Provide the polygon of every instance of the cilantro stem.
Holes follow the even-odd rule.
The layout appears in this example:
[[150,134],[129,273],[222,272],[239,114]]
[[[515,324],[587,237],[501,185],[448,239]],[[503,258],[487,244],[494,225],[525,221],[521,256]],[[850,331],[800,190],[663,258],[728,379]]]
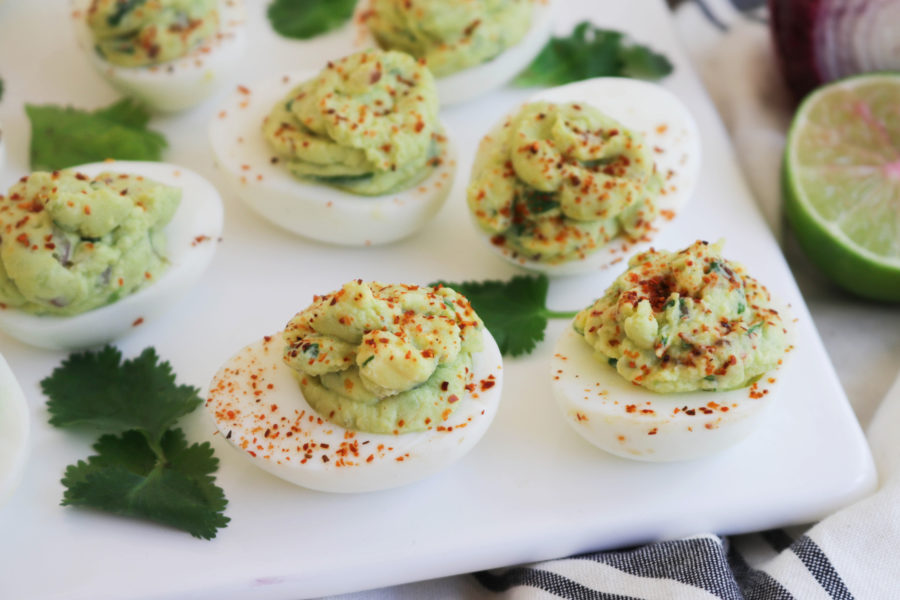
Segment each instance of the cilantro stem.
[[146,432],[141,431],[148,445],[153,452],[157,459],[157,466],[165,466],[167,463],[167,459],[164,451],[161,445],[161,441],[157,439],[153,439],[153,437]]
[[581,311],[555,311],[547,309],[543,309],[541,312],[541,315],[549,319],[572,319]]

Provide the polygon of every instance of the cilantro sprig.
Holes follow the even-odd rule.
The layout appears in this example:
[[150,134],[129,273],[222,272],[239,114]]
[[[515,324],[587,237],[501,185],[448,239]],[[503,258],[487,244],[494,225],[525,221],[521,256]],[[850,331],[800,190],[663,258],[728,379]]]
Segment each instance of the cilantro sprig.
[[268,18],[274,30],[284,37],[299,39],[308,39],[338,28],[345,24],[352,16],[357,0],[274,0],[269,5],[267,11]]
[[656,80],[672,72],[673,66],[667,58],[642,45],[630,42],[623,33],[599,28],[587,21],[577,24],[570,36],[552,38],[533,61],[514,81],[519,86],[553,86],[600,76],[620,76]]
[[215,484],[212,475],[219,466],[209,442],[188,445],[183,432],[172,427],[178,419],[192,411],[202,402],[197,388],[177,384],[169,362],[160,362],[155,350],[148,348],[136,358],[122,362],[122,355],[115,347],[107,346],[101,350],[73,354],[40,383],[49,400],[50,423],[58,427],[88,426],[108,432],[93,446],[96,454],[67,468],[62,483],[66,488],[62,505],[90,507],[121,515],[144,518],[172,526],[204,539],[210,539],[230,520],[222,514],[227,504],[223,491]]
[[568,312],[551,311],[545,307],[549,283],[547,275],[541,274],[534,276],[519,275],[508,281],[493,280],[477,282],[472,281],[456,283],[441,281],[436,283],[453,289],[466,297],[496,341],[503,355],[518,356],[530,353],[544,337],[544,332],[549,319],[558,318],[572,319],[578,311]]
[[57,170],[85,163],[102,161],[108,159],[158,161],[167,145],[166,138],[157,132],[147,129],[151,115],[144,107],[133,100],[125,98],[107,107],[92,111],[53,105],[36,105],[26,104],[25,111],[31,123],[30,161],[32,170]]

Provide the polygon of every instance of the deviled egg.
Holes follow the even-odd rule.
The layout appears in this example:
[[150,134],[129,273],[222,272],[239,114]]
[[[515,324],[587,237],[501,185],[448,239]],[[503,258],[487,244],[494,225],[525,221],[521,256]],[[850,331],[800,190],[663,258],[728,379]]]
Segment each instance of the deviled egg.
[[113,161],[79,166],[70,170],[26,175],[0,201],[0,224],[3,234],[0,244],[0,331],[34,346],[55,349],[76,349],[97,345],[114,339],[156,316],[193,285],[211,261],[223,226],[223,208],[218,192],[204,178],[182,167],[162,163]]
[[321,491],[358,492],[390,488],[410,483],[449,465],[470,450],[485,433],[497,411],[502,385],[502,359],[496,344],[465,298],[450,288],[383,284],[356,280],[334,292],[314,298],[313,304],[296,315],[282,332],[250,344],[228,360],[212,380],[206,404],[221,434],[257,466],[294,484]]
[[673,94],[655,84],[623,78],[598,78],[546,90],[500,123],[482,141],[476,155],[466,197],[473,220],[493,250],[521,267],[555,276],[589,272],[623,260],[630,250],[650,243],[659,228],[671,221],[693,192],[699,171],[700,149],[698,128],[687,109]]
[[364,0],[358,5],[357,20],[374,42],[383,48],[401,50],[425,61],[435,76],[441,105],[447,106],[467,101],[504,85],[530,64],[550,38],[553,20],[551,0],[468,0],[464,1],[424,0],[409,2],[398,0]]
[[0,504],[10,496],[20,480],[28,455],[29,421],[27,405],[24,393],[15,378],[9,366],[0,353]]
[[745,438],[758,426],[774,398],[780,376],[778,372],[792,348],[793,329],[788,312],[773,301],[768,291],[736,264],[721,257],[721,244],[711,245],[699,241],[678,253],[650,250],[631,257],[628,268],[594,304],[581,311],[558,342],[552,362],[553,392],[568,423],[587,441],[615,455],[649,461],[669,461],[691,459],[714,453]]
[[200,103],[225,83],[236,62],[242,57],[246,43],[245,20],[242,0],[155,0],[151,2],[124,2],[120,0],[72,0],[72,13],[79,43],[98,72],[119,90],[158,110],[170,112],[179,111]]
[[438,106],[433,80],[428,70],[409,56],[398,52],[369,51],[355,54],[329,64],[319,73],[292,73],[247,87],[242,86],[214,117],[210,127],[210,139],[216,162],[241,199],[252,209],[276,225],[315,240],[346,245],[383,244],[411,235],[436,213],[449,193],[456,164],[452,147],[437,116]]

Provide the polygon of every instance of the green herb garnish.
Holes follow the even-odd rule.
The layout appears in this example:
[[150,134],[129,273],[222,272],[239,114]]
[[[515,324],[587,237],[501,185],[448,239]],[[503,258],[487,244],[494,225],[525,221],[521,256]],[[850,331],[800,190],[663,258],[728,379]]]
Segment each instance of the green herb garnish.
[[519,86],[552,86],[600,76],[621,76],[655,80],[672,73],[673,67],[667,58],[643,45],[632,43],[620,32],[598,28],[586,20],[576,26],[569,37],[553,37],[530,65],[513,81]]
[[182,430],[171,428],[179,418],[190,412],[202,403],[198,388],[177,384],[169,362],[160,363],[155,351],[149,347],[136,358],[122,362],[121,352],[108,345],[101,350],[73,354],[40,383],[47,397],[51,424],[59,427],[88,426],[121,435],[103,435],[93,447],[97,454],[68,467],[62,482],[66,488],[62,504],[91,507],[122,515],[145,518],[184,530],[199,538],[210,539],[230,520],[223,515],[227,501],[211,475],[219,465],[208,442],[188,446]]
[[441,281],[432,285],[440,284],[453,289],[466,297],[496,341],[502,354],[513,356],[529,354],[543,338],[548,319],[555,318],[573,319],[577,312],[564,312],[552,311],[546,308],[546,300],[549,283],[548,276],[542,274],[534,276],[517,276],[508,281],[494,281],[451,283]]
[[2,79],[0,79],[0,99],[1,101],[3,96],[4,90],[4,83]]
[[163,150],[167,145],[166,139],[159,133],[146,129],[151,116],[144,107],[131,99],[123,99],[107,107],[93,111],[50,105],[25,105],[26,112],[31,122],[31,146],[30,150],[31,166],[33,170],[57,170],[81,164],[109,159],[153,161],[160,160]]
[[615,368],[617,367],[618,359],[614,358],[608,358],[608,363],[611,367]]
[[274,30],[284,37],[299,39],[307,39],[341,27],[352,17],[357,0],[273,0],[269,5],[267,11],[268,18]]
[[702,378],[705,380],[711,382],[716,380],[716,376],[714,375],[708,375]]
[[760,321],[749,327],[747,332],[748,336],[752,335],[756,332],[762,327],[763,323],[764,322]]

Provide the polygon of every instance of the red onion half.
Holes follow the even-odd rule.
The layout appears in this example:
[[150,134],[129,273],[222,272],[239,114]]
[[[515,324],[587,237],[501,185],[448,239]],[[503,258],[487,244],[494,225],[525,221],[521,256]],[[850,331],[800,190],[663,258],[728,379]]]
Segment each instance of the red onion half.
[[797,100],[822,83],[858,73],[886,70],[900,70],[900,0],[769,0],[770,25],[776,49],[786,82]]

